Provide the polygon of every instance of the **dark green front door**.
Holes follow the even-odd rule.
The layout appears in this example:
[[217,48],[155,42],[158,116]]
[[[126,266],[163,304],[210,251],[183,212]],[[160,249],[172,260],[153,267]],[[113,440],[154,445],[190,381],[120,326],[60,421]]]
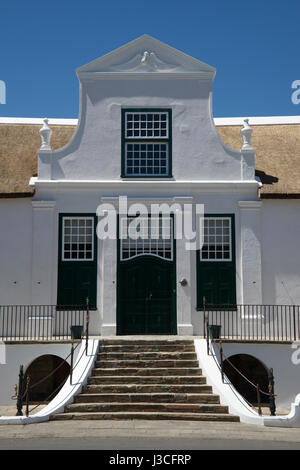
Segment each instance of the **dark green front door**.
[[[118,276],[117,299],[117,334],[121,335],[170,334],[177,334],[176,305],[176,279],[175,242],[173,238],[173,216],[166,217],[145,218],[139,222],[141,231],[137,239],[133,237],[122,237],[118,244]],[[119,223],[122,234],[129,234],[130,228],[138,219],[133,217],[123,217]],[[169,228],[169,235],[165,237],[163,233],[163,227]],[[156,226],[157,232],[156,238],[152,233]]]
[[176,316],[175,311],[176,295],[174,266],[172,261],[167,261],[149,254],[126,261],[119,262],[118,281],[119,286],[118,293],[118,324],[117,333],[121,335],[138,334],[176,334]]

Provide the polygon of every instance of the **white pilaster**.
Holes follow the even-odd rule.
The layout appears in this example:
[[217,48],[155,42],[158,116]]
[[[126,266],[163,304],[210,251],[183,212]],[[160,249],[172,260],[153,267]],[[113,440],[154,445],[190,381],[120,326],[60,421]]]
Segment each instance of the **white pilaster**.
[[261,245],[261,201],[239,201],[241,226],[241,241],[240,239],[241,256],[240,260],[242,292],[242,304],[262,304],[262,290]]
[[[101,305],[101,334],[104,336],[112,336],[116,335],[117,325],[117,239],[106,238],[106,239],[100,241],[100,250],[99,250],[101,262],[101,270],[100,279],[98,278],[100,288],[99,291],[100,299],[98,299],[98,305]],[[116,216],[117,212],[117,207],[114,212],[111,208]],[[108,213],[110,209],[105,209],[106,213]],[[115,198],[113,198],[113,202],[116,203]]]
[[[192,314],[192,306],[191,302],[192,294],[192,284],[191,261],[191,256],[194,252],[187,249],[187,245],[192,241],[186,238],[184,230],[182,230],[182,238],[176,239],[176,286],[177,308],[177,331],[178,335],[193,335]],[[192,205],[193,201],[193,197],[174,197],[173,202],[180,204],[184,209],[184,204]],[[176,233],[176,215],[174,223],[175,224],[174,237]],[[183,209],[181,215],[183,220]]]

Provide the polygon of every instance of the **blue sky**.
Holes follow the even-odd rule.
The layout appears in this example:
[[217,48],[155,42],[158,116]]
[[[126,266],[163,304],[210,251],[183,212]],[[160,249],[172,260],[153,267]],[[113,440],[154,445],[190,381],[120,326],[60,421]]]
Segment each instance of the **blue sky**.
[[271,0],[253,0],[249,1],[227,0],[138,0],[86,0],[82,1],[54,0],[50,2],[11,0],[0,4],[0,79],[6,83],[6,104],[0,104],[0,116],[70,118],[78,117],[78,82],[74,69],[146,33],[198,59],[216,67],[217,73],[214,84],[213,113],[215,117],[238,116],[300,115],[300,106],[291,102],[291,85],[294,80],[300,80],[300,0],[275,1]]

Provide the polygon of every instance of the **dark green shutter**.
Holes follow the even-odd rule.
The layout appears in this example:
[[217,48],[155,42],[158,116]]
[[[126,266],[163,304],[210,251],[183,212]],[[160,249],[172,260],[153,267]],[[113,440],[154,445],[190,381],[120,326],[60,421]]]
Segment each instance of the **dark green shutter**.
[[231,217],[231,235],[232,257],[232,261],[224,261],[220,262],[216,261],[200,261],[200,251],[197,251],[197,308],[203,308],[203,298],[205,297],[206,304],[225,305],[236,305],[236,270],[235,247],[235,223],[233,214],[207,214],[208,217]]

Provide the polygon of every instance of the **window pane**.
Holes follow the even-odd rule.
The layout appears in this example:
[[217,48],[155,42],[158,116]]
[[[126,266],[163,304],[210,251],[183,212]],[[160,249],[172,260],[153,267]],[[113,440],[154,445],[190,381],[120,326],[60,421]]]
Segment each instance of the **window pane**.
[[120,258],[122,260],[141,255],[155,255],[169,260],[173,260],[173,232],[172,217],[147,217],[138,220],[138,225],[136,225],[134,217],[123,217],[120,219],[121,231],[121,243]]
[[[125,113],[125,138],[168,138],[168,112],[162,112],[150,113],[131,112]],[[134,132],[132,131],[132,127],[134,127]]]
[[207,217],[202,219],[201,223],[204,228],[204,244],[200,252],[200,260],[219,261],[230,261],[232,258],[232,252],[230,232],[231,230],[231,219],[227,217],[228,218],[216,217]]
[[147,175],[151,174],[166,175],[168,174],[168,162],[166,156],[168,148],[168,144],[162,143],[153,145],[154,144],[148,144],[134,144],[133,160],[131,157],[132,152],[129,152],[129,146],[133,146],[130,144],[125,144],[125,170],[126,174],[137,175]]
[[94,219],[82,217],[78,218],[72,217],[63,217],[62,250],[62,261],[67,260],[71,261],[78,260],[93,261],[93,243],[94,223]]

